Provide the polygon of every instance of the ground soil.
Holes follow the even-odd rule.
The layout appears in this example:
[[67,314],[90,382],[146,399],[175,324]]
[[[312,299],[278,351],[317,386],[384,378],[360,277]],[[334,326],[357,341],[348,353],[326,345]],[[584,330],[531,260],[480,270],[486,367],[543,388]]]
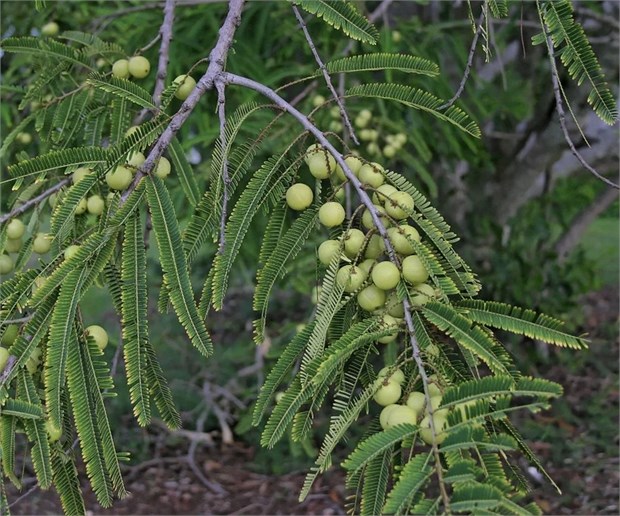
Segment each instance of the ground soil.
[[[560,495],[549,483],[539,482],[539,476],[523,462],[523,471],[534,487],[531,496],[546,514],[619,514],[619,473],[617,425],[618,417],[618,291],[609,289],[586,297],[586,328],[592,340],[591,353],[598,354],[595,360],[606,361],[612,373],[603,375],[588,362],[576,370],[553,362],[539,368],[536,372],[565,386],[565,397],[573,414],[592,414],[591,404],[597,392],[609,393],[602,402],[601,410],[613,430],[615,424],[615,442],[606,447],[596,440],[598,423],[587,417],[567,418],[553,411],[534,415],[534,422],[554,431],[558,442],[535,438],[530,439],[531,446],[564,493]],[[106,511],[98,506],[91,491],[85,492],[89,514],[315,514],[319,515],[344,514],[345,498],[342,475],[339,471],[330,472],[317,481],[310,495],[300,504],[298,496],[305,474],[296,472],[280,476],[270,476],[257,473],[250,468],[255,452],[253,448],[240,442],[227,445],[202,446],[196,453],[193,465],[209,481],[210,487],[202,483],[186,459],[187,447],[164,449],[157,459],[127,469],[125,479],[130,495]],[[19,494],[9,486],[8,491],[12,514],[60,514],[60,504],[54,492],[28,491],[28,486]],[[572,440],[574,447],[566,446]]]

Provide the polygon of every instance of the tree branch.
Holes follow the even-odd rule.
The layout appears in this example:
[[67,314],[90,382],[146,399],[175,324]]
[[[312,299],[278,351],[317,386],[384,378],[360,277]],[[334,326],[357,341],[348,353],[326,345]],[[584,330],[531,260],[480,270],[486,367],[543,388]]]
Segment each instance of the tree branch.
[[7,214],[0,216],[0,224],[3,224],[7,221],[26,212],[27,210],[43,201],[48,197],[62,188],[71,182],[71,177],[66,177],[47,190],[35,197],[27,201],[23,204],[15,208]]
[[438,107],[437,109],[441,110],[450,108],[460,97],[470,74],[477,45],[478,40],[482,30],[484,18],[486,13],[484,6],[483,8],[477,22],[477,27],[471,44],[467,62],[463,75],[458,88],[453,97],[446,103]]
[[[369,211],[375,226],[383,239],[390,260],[400,268],[400,264],[387,233],[386,229],[375,206],[359,180],[347,165],[342,154],[335,148],[318,128],[302,113],[292,106],[269,87],[250,79],[229,73],[223,73],[222,78],[226,83],[242,86],[254,90],[268,98],[279,107],[291,115],[310,133],[316,138],[319,143],[331,153],[335,160],[341,167],[348,180],[355,189],[362,203]],[[422,380],[433,443],[432,447],[435,458],[435,465],[440,485],[440,489],[446,512],[450,512],[449,500],[443,481],[443,475],[436,438],[437,434],[432,416],[433,410],[430,400],[429,381],[420,352],[411,315],[412,306],[406,296],[403,302],[405,320],[415,361]]]
[[226,151],[227,142],[226,137],[226,124],[225,101],[225,85],[220,81],[216,81],[215,85],[218,95],[218,114],[220,130],[219,139],[222,151],[222,189],[223,187],[220,227],[220,232],[219,253],[223,255],[225,247],[225,232],[230,180],[228,170],[228,161]]
[[230,0],[228,14],[220,29],[218,39],[209,56],[209,65],[205,74],[201,77],[196,86],[182,105],[179,110],[172,118],[169,124],[152,148],[145,161],[137,170],[131,185],[121,196],[121,203],[125,202],[131,193],[145,176],[151,172],[157,161],[163,154],[176,134],[189,117],[203,95],[213,88],[215,79],[223,70],[227,54],[232,44],[235,31],[240,22],[244,0]]
[[307,28],[306,24],[297,7],[293,5],[293,10],[296,17],[305,36],[306,40],[317,63],[322,73],[326,83],[332,95],[338,106],[341,118],[350,136],[355,144],[359,146],[359,141],[356,136],[353,128],[340,96],[334,87],[329,74],[316,48]]
[[166,0],[164,11],[164,18],[159,33],[161,40],[157,73],[153,96],[154,103],[158,106],[161,104],[161,94],[164,88],[169,58],[169,53],[170,43],[172,39],[172,29],[174,21],[174,14],[175,0]]
[[619,190],[619,186],[603,176],[587,163],[583,157],[576,148],[570,137],[566,122],[566,119],[563,104],[562,95],[560,91],[560,84],[553,46],[553,43],[545,28],[546,38],[551,68],[551,75],[554,94],[556,102],[556,110],[558,114],[560,125],[564,138],[572,153],[582,165],[587,170],[596,177],[608,185]]

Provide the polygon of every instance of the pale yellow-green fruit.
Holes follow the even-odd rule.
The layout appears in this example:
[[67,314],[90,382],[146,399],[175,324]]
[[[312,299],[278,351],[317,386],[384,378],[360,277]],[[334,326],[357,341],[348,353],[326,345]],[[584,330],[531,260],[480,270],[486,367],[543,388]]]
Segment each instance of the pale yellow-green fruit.
[[298,183],[290,186],[286,193],[286,201],[288,206],[295,211],[301,211],[307,208],[312,204],[313,198],[313,193],[309,186],[302,183]]
[[136,132],[138,130],[139,126],[132,126],[128,128],[124,135],[125,139],[126,138],[130,136]]
[[5,252],[10,253],[15,253],[19,251],[21,249],[22,245],[22,239],[21,237],[16,239],[8,238],[6,239],[5,244]]
[[406,402],[407,406],[416,412],[416,414],[421,415],[423,411],[426,404],[426,399],[424,393],[414,391],[410,393],[408,397]]
[[53,420],[48,419],[45,423],[45,428],[50,442],[55,442],[59,440],[62,435],[62,429],[57,427],[52,421]]
[[99,70],[107,65],[107,63],[106,59],[102,58],[100,58],[96,60],[95,65]]
[[390,184],[384,183],[377,188],[372,197],[373,203],[383,206],[385,202],[393,192],[399,191],[394,186]]
[[12,258],[8,255],[6,254],[0,254],[0,275],[6,274],[10,273],[13,269],[14,265]]
[[340,108],[337,106],[333,106],[329,111],[330,116],[335,119],[339,119],[340,117]]
[[367,278],[367,274],[362,270],[360,268],[353,265],[345,265],[338,270],[336,280],[340,286],[342,286],[345,292],[353,292],[359,289]]
[[430,285],[426,283],[422,283],[412,287],[409,291],[410,293],[410,301],[413,306],[422,306],[432,300],[435,296],[435,292],[434,288]]
[[414,199],[406,192],[398,191],[392,193],[386,201],[384,205],[387,213],[393,218],[397,220],[405,219],[413,211],[414,205]]
[[372,281],[377,287],[383,290],[390,290],[396,287],[400,280],[400,272],[397,266],[391,262],[385,261],[386,262],[381,262],[375,265],[372,272]]
[[391,37],[393,42],[396,43],[400,42],[402,40],[402,36],[400,32],[395,30],[393,32],[392,30]]
[[368,275],[370,274],[372,269],[377,262],[373,259],[366,259],[357,266],[362,270]]
[[125,59],[119,59],[113,63],[112,68],[112,75],[118,78],[125,79],[129,77],[129,61]]
[[102,197],[98,195],[91,195],[87,200],[87,211],[92,214],[97,215],[101,215],[103,212],[105,207],[105,203]]
[[7,326],[0,340],[0,344],[8,348],[12,345],[17,337],[20,328],[16,324],[12,324]]
[[400,225],[398,226],[390,227],[387,231],[390,240],[395,251],[402,255],[412,255],[415,251],[412,241],[420,242],[420,236],[417,230],[413,227],[409,225]]
[[105,349],[108,343],[108,335],[105,329],[98,325],[89,325],[85,330],[87,335],[93,338],[101,351]]
[[128,64],[128,70],[131,75],[136,78],[140,79],[144,78],[149,75],[150,69],[150,62],[145,57],[141,56],[134,56],[129,59]]
[[357,297],[358,305],[366,311],[372,312],[378,309],[384,305],[386,297],[385,292],[374,285],[369,285],[360,292]]
[[442,400],[442,396],[440,394],[438,395],[434,395],[430,397],[430,404],[434,413],[438,409],[441,404]]
[[341,132],[343,128],[343,126],[341,122],[337,120],[333,120],[329,123],[328,127],[330,131],[337,133]]
[[415,284],[424,283],[429,277],[429,273],[422,262],[418,255],[410,255],[405,258],[402,263],[402,274],[405,279],[411,283]]
[[384,183],[383,167],[376,163],[369,163],[363,165],[360,169],[358,175],[359,179],[363,184],[371,187],[372,188],[377,188]]
[[319,260],[322,264],[327,266],[331,263],[333,259],[340,255],[340,242],[336,240],[326,240],[319,245],[318,252],[318,256]]
[[76,215],[80,215],[86,212],[87,208],[87,200],[83,198],[82,198],[77,205],[75,209],[75,213]]
[[34,279],[31,290],[33,296],[34,296],[36,292],[46,280],[46,276],[39,276]]
[[70,259],[74,256],[76,255],[80,248],[80,245],[70,245],[65,249],[64,254],[64,259],[66,260]]
[[[344,158],[345,163],[349,168],[354,175],[358,176],[360,168],[364,165],[363,161],[358,157],[354,155],[349,155]],[[344,181],[347,179],[341,167],[337,165],[336,170],[337,177]]]
[[386,305],[387,313],[392,316],[398,318],[404,318],[404,309],[402,301],[398,299],[398,296],[394,290],[388,294],[386,301]]
[[391,404],[386,406],[382,409],[382,410],[379,417],[380,424],[383,429],[387,429],[387,420],[389,416],[389,415],[394,408],[400,406],[396,404]]
[[336,163],[332,155],[321,147],[311,146],[308,150],[305,159],[306,164],[307,164],[311,174],[318,179],[325,179],[329,177],[331,173],[335,171]]
[[384,146],[383,151],[382,151],[384,156],[389,159],[394,157],[396,155],[397,149],[392,145],[388,145]]
[[58,34],[59,32],[59,26],[56,22],[52,21],[47,23],[41,28],[41,34],[45,36],[54,36]]
[[5,348],[4,347],[0,347],[0,371],[3,371],[6,366],[10,356],[9,351]]
[[368,154],[372,155],[376,155],[380,153],[380,149],[379,145],[375,142],[372,142],[367,145],[367,150]]
[[383,253],[383,242],[381,236],[374,234],[369,237],[365,250],[364,255],[365,258],[374,260],[380,257]]
[[346,192],[345,188],[341,187],[340,187],[335,190],[334,197],[339,203],[344,204],[346,196]]
[[33,246],[32,248],[34,253],[41,254],[45,254],[50,250],[51,246],[51,238],[48,234],[44,233],[37,233],[37,234],[33,241]]
[[92,173],[92,169],[84,167],[80,167],[75,170],[72,175],[72,180],[73,184],[77,184],[78,183],[91,173]]
[[135,169],[137,168],[144,163],[145,159],[145,157],[143,153],[139,151],[134,151],[129,154],[127,161],[127,166]]
[[131,184],[133,177],[131,170],[126,167],[122,166],[118,166],[114,171],[110,170],[110,171],[106,173],[105,179],[110,189],[115,190],[125,190]]
[[378,339],[379,343],[387,344],[395,340],[398,336],[398,332],[399,320],[393,317],[388,314],[383,314],[380,319],[379,324],[381,329],[393,329],[393,332],[385,336]]
[[415,425],[417,420],[417,413],[407,406],[405,405],[397,405],[394,409],[390,411],[386,418],[386,422],[384,429],[387,430],[395,426],[402,424],[406,424]]
[[[448,434],[444,431],[447,427],[447,419],[445,413],[440,413],[441,411],[433,415],[432,419],[435,432],[435,442],[440,445],[445,439]],[[420,438],[427,444],[432,444],[433,440],[430,419],[427,414],[420,423]]]
[[26,362],[26,368],[30,374],[35,374],[40,364],[40,360],[35,360],[31,358],[27,358],[29,359]]
[[331,228],[342,224],[345,218],[345,211],[342,205],[337,202],[325,202],[319,210],[318,215],[319,221],[326,227]]
[[8,224],[6,228],[6,234],[7,238],[14,239],[19,239],[24,235],[25,231],[25,225],[18,219],[12,219]]
[[279,392],[276,392],[274,398],[276,403],[279,403],[282,399],[284,397],[285,393],[281,391],[277,391]]
[[[362,217],[362,226],[367,229],[371,229],[375,228],[375,224],[371,213],[368,209],[364,209]],[[385,209],[381,206],[376,206],[375,210],[377,213],[379,219],[385,228],[390,227],[391,223],[386,213]]]
[[24,132],[19,132],[16,136],[16,140],[20,143],[24,145],[29,145],[32,141],[32,136],[30,133]]
[[372,112],[368,109],[365,108],[360,111],[358,115],[359,116],[368,120],[370,120],[372,117]]
[[376,403],[383,406],[394,404],[401,396],[402,392],[401,387],[397,382],[391,381],[384,382],[382,379],[378,379],[376,385],[379,387],[373,397]]
[[424,352],[428,355],[434,357],[438,356],[439,354],[439,348],[434,344],[430,344],[425,348]]
[[155,169],[154,173],[158,178],[164,179],[170,174],[171,170],[171,165],[168,159],[162,156],[159,160]]
[[325,97],[319,94],[316,94],[312,99],[312,104],[314,107],[318,107],[324,104],[325,102]]
[[347,231],[344,236],[344,250],[346,255],[350,258],[354,258],[360,251],[363,245],[365,240],[365,236],[363,232],[356,228],[352,228]]
[[[363,129],[368,125],[369,121],[369,119],[367,119],[358,115],[354,120],[354,125],[359,129]],[[366,139],[362,137],[360,133],[360,139]],[[361,133],[364,132],[365,131],[361,131]],[[363,133],[366,134],[368,133]]]
[[174,84],[181,84],[178,88],[175,93],[175,97],[182,101],[186,100],[196,86],[196,81],[190,76],[185,74],[179,76],[174,79]]
[[428,389],[429,395],[431,398],[436,397],[441,397],[442,393],[439,387],[436,383],[433,382],[428,384]]
[[400,368],[396,368],[387,366],[380,370],[378,374],[378,378],[388,379],[390,381],[394,381],[401,385],[405,380],[405,376],[403,372]]

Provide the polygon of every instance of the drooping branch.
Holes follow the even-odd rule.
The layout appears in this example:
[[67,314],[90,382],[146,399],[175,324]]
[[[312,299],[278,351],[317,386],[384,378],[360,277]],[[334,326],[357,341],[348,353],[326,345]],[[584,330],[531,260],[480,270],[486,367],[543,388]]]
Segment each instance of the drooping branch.
[[45,191],[35,197],[34,197],[0,217],[0,224],[3,224],[7,221],[26,212],[28,210],[46,199],[54,193],[61,189],[71,181],[71,176],[63,179]]
[[338,93],[333,85],[331,78],[326,68],[324,63],[319,55],[315,45],[310,35],[305,22],[297,7],[293,5],[293,10],[296,17],[304,34],[311,51],[319,67],[327,85],[332,95],[338,106],[341,118],[350,136],[355,144],[359,146],[359,141],[356,136],[348,115],[346,111],[343,103]]
[[[342,154],[336,149],[319,129],[302,113],[277,94],[274,90],[251,79],[228,73],[223,73],[222,78],[226,83],[245,87],[253,90],[265,96],[298,121],[323,147],[329,151],[343,171],[348,181],[356,191],[362,203],[370,213],[374,224],[383,240],[390,260],[400,268],[400,264],[379,213],[362,184],[346,163]],[[435,466],[439,481],[440,489],[446,512],[450,512],[449,498],[443,480],[443,475],[436,438],[437,434],[432,416],[434,412],[430,401],[429,380],[425,370],[411,315],[412,307],[407,297],[402,300],[405,316],[405,320],[408,332],[414,360],[423,383],[423,388],[426,400],[426,409],[429,415],[430,428],[432,436],[432,446],[435,459]]]
[[153,96],[154,103],[158,106],[161,104],[161,94],[164,89],[168,63],[169,59],[169,55],[170,43],[172,39],[172,30],[174,19],[174,14],[175,0],[166,0],[164,11],[164,18],[159,33],[161,38],[161,42],[156,79]]
[[620,186],[603,176],[590,165],[586,161],[576,148],[569,134],[566,122],[566,118],[563,103],[562,94],[560,90],[560,84],[559,75],[555,59],[555,55],[551,38],[548,34],[546,39],[551,69],[551,76],[556,104],[556,110],[558,114],[560,126],[565,140],[572,153],[582,165],[587,170],[596,177],[608,185],[619,190]]
[[229,189],[230,180],[228,170],[228,160],[226,152],[227,141],[226,138],[226,123],[225,100],[225,85],[220,81],[216,81],[215,85],[218,95],[218,114],[220,130],[219,140],[221,146],[223,159],[222,164],[222,201],[220,225],[220,230],[219,253],[223,254],[225,247],[225,228],[226,224]]
[[241,20],[241,13],[245,0],[230,0],[228,13],[225,20],[220,29],[217,41],[209,56],[209,65],[206,71],[188,97],[177,112],[171,119],[169,124],[150,151],[146,159],[137,171],[131,185],[123,194],[121,198],[121,203],[125,202],[128,197],[145,175],[149,174],[176,134],[187,120],[203,95],[214,87],[214,82],[218,75],[222,73],[228,52],[232,44],[235,31]]

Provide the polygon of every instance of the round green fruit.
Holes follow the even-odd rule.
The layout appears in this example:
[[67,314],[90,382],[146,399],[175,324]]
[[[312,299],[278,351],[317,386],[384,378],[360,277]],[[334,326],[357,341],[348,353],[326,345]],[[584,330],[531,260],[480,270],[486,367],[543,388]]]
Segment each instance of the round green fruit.
[[377,262],[373,259],[366,259],[357,266],[362,270],[368,275],[370,274],[372,269]]
[[57,427],[49,418],[45,423],[45,428],[50,442],[56,442],[61,438],[62,434],[62,429]]
[[105,349],[108,343],[108,335],[104,328],[98,325],[91,325],[86,328],[86,334],[94,339],[99,349],[102,351]]
[[75,209],[75,213],[76,215],[80,215],[86,212],[87,208],[87,200],[83,198],[79,201],[79,202]]
[[286,193],[286,201],[288,206],[295,211],[301,211],[307,208],[312,204],[313,198],[313,193],[309,186],[302,183],[298,183],[291,186]]
[[362,166],[359,171],[358,175],[359,179],[363,184],[371,187],[372,188],[377,188],[384,183],[383,167],[376,163],[369,163]]
[[128,64],[128,72],[134,77],[138,79],[143,79],[149,74],[150,70],[150,62],[145,57],[141,56],[134,56],[129,59]]
[[396,154],[397,150],[393,145],[385,145],[382,151],[384,156],[389,159],[393,158]]
[[398,299],[398,296],[395,291],[389,293],[386,301],[386,305],[387,313],[393,317],[398,318],[404,318],[404,307],[402,301]]
[[[367,229],[374,229],[375,225],[371,212],[367,209],[365,209],[362,216],[362,225]],[[385,209],[381,206],[376,206],[375,209],[378,215],[379,219],[385,228],[389,227],[391,225],[390,220],[386,213]]]
[[126,163],[128,167],[132,167],[132,168],[136,169],[145,162],[145,157],[143,153],[139,151],[133,151],[129,155]]
[[345,253],[349,258],[353,258],[357,256],[361,249],[365,241],[365,236],[363,232],[356,228],[352,228],[347,231],[344,236],[344,249]]
[[323,105],[326,102],[325,97],[319,94],[317,95],[315,95],[312,99],[312,104],[314,107],[318,107]]
[[385,423],[384,429],[386,430],[398,425],[402,424],[406,424],[415,425],[417,421],[417,413],[407,406],[405,405],[396,405],[394,409],[389,412],[386,418]]
[[59,32],[59,26],[56,22],[52,21],[45,24],[41,29],[41,34],[44,36],[56,36]]
[[420,392],[414,392],[416,391],[410,393],[408,397],[406,402],[407,406],[413,410],[419,415],[423,413],[424,408],[426,404],[426,399],[424,394]]
[[342,224],[345,218],[345,211],[342,205],[337,202],[327,202],[319,208],[318,217],[320,222],[326,227],[331,228]]
[[396,381],[389,381],[385,382],[381,378],[376,382],[379,387],[373,398],[378,405],[386,406],[395,403],[400,398],[402,393],[401,387]]
[[8,274],[9,273],[13,270],[14,264],[12,259],[9,255],[5,254],[0,254],[0,275]]
[[420,242],[420,235],[416,229],[409,225],[401,225],[389,228],[388,229],[388,236],[395,251],[402,255],[410,255],[414,253],[415,249],[411,241]]
[[[353,173],[356,176],[358,176],[360,168],[365,164],[360,158],[354,155],[349,155],[344,158],[345,163]],[[340,169],[339,177],[343,180],[347,179],[343,171]]]
[[420,256],[412,255],[405,258],[402,263],[402,274],[405,279],[411,283],[415,284],[424,283],[429,278],[429,274],[427,270],[419,257]]
[[38,233],[33,241],[33,246],[32,248],[34,253],[41,254],[45,254],[50,250],[51,246],[51,239],[49,235],[45,233]]
[[0,340],[0,344],[8,348],[12,345],[17,337],[19,330],[18,325],[14,324],[9,324],[6,328]]
[[22,245],[22,241],[21,237],[16,239],[8,238],[6,239],[5,246],[5,251],[8,253],[15,253],[19,251],[21,249]]
[[16,136],[16,140],[20,143],[24,145],[29,145],[32,141],[32,136],[30,133],[24,132],[19,132]]
[[396,287],[400,280],[400,272],[397,266],[386,260],[385,262],[381,262],[375,265],[372,272],[372,281],[377,287],[383,290],[390,290]]
[[436,383],[433,382],[428,384],[428,389],[429,395],[431,398],[436,397],[441,397],[442,395],[441,391],[439,387]]
[[121,59],[114,62],[112,66],[112,75],[118,78],[125,79],[129,77],[129,61],[125,59]]
[[372,199],[375,204],[379,205],[383,205],[390,195],[398,190],[393,185],[385,183],[378,187],[374,193]]
[[380,257],[383,253],[383,243],[382,238],[378,235],[374,234],[368,239],[364,255],[365,258],[375,260]]
[[378,374],[378,378],[388,379],[390,381],[394,381],[400,385],[405,381],[405,376],[403,372],[400,368],[396,368],[387,366],[380,370]]
[[171,170],[171,165],[168,159],[162,156],[159,160],[155,169],[155,175],[160,178],[164,179],[170,174]]
[[389,427],[387,427],[387,422],[389,415],[393,409],[399,406],[400,405],[395,404],[391,404],[384,407],[381,412],[380,415],[379,419],[381,427],[385,430]]
[[318,179],[327,179],[335,169],[336,165],[335,161],[332,155],[321,147],[312,145],[308,150],[305,159],[306,163],[308,166],[311,174]]
[[441,404],[442,400],[442,395],[440,394],[438,395],[432,395],[430,398],[430,406],[435,413]]
[[385,202],[385,208],[388,215],[397,220],[405,219],[413,211],[414,205],[414,200],[407,192],[397,191],[391,194]]
[[196,86],[196,82],[191,76],[183,74],[179,76],[174,79],[174,84],[179,84],[179,86],[175,93],[176,98],[183,101],[187,99],[190,94]]
[[350,293],[359,289],[367,278],[367,274],[362,270],[360,268],[353,265],[345,265],[338,270],[336,278],[339,285],[343,287],[344,291]]
[[336,240],[326,240],[319,245],[318,252],[318,257],[320,262],[324,265],[328,266],[336,257],[340,255],[340,242]]
[[80,245],[70,245],[65,249],[64,254],[64,259],[67,260],[71,259],[72,257],[76,255],[80,248]]
[[25,231],[25,225],[18,219],[12,219],[8,224],[6,228],[6,234],[7,238],[14,239],[19,239],[24,235]]
[[10,356],[8,351],[5,347],[0,347],[0,371],[3,371],[6,366]]
[[[447,420],[445,411],[439,411],[434,414],[432,420],[436,435],[435,436],[435,442],[440,445],[445,439],[448,434],[444,431],[447,427]],[[433,445],[433,438],[429,416],[428,415],[424,417],[420,423],[420,437],[426,444]]]
[[90,168],[80,167],[73,172],[72,176],[72,180],[73,184],[77,184],[93,171]]
[[357,301],[360,307],[368,312],[372,312],[378,309],[384,305],[386,298],[385,292],[374,285],[369,285],[360,292],[357,297]]
[[115,190],[125,190],[131,184],[133,177],[131,170],[123,166],[118,166],[114,171],[110,170],[110,171],[106,173],[105,179],[110,189]]
[[381,329],[393,329],[394,331],[387,335],[378,339],[379,343],[387,344],[393,341],[397,338],[398,334],[398,329],[399,323],[398,319],[393,317],[388,314],[383,314],[380,320],[379,324]]
[[432,300],[435,296],[435,292],[434,288],[430,285],[426,283],[422,283],[412,287],[409,291],[411,304],[414,306],[422,306]]
[[102,197],[98,195],[91,195],[87,200],[87,211],[92,214],[96,215],[100,215],[104,212],[105,203]]

